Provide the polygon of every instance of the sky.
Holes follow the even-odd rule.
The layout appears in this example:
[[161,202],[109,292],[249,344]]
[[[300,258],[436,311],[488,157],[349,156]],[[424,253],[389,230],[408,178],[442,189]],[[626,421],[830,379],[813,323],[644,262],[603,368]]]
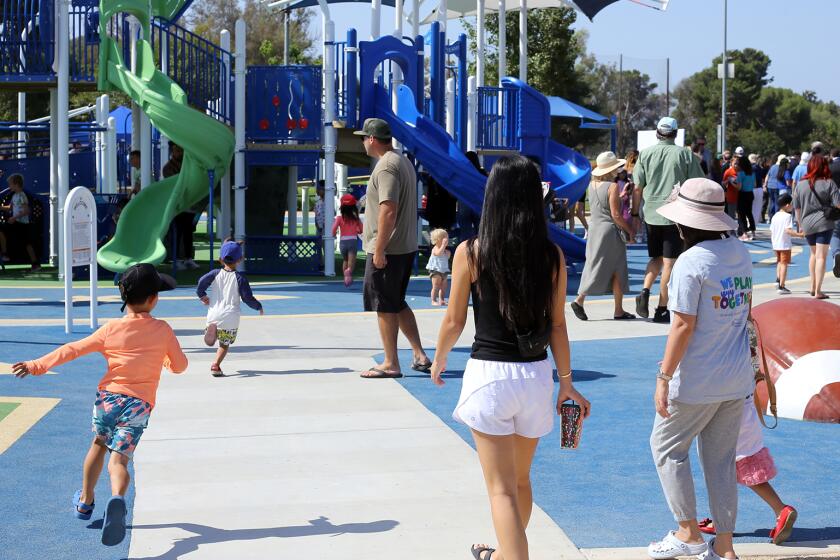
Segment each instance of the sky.
[[[617,62],[620,53],[625,56],[625,67],[635,66],[651,75],[654,81],[665,83],[665,57],[670,58],[670,84],[672,90],[680,80],[708,66],[713,58],[723,51],[723,0],[671,0],[666,11],[660,11],[622,0],[603,9],[591,23],[580,11],[574,27],[589,30],[588,50],[604,62]],[[773,86],[789,88],[797,92],[815,91],[819,99],[840,102],[840,78],[837,67],[831,60],[840,21],[840,0],[823,0],[792,2],[788,0],[728,0],[728,46],[730,50],[750,47],[764,51],[772,61],[769,71]],[[336,39],[342,40],[348,27],[357,28],[359,39],[370,38],[370,9],[367,4],[332,4],[332,17],[336,24]],[[394,8],[382,7],[381,33],[393,32],[394,27]],[[448,33],[450,40],[463,30],[456,20],[451,22]],[[420,15],[425,16],[438,2],[426,0]],[[320,30],[320,17],[312,23]],[[428,29],[421,26],[421,35]]]

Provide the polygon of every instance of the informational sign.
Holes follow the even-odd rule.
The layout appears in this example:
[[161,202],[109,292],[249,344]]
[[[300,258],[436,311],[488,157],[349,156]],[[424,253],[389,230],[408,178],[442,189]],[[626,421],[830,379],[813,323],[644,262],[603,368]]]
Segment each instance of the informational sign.
[[64,245],[60,259],[64,275],[65,289],[65,331],[71,334],[73,325],[72,310],[73,306],[72,289],[72,268],[79,266],[89,266],[90,292],[90,327],[94,330],[97,326],[97,273],[96,250],[97,215],[95,200],[90,190],[85,187],[75,187],[68,195],[65,201],[63,215]]
[[[645,148],[655,145],[658,141],[656,137],[656,130],[640,130],[637,134],[637,149],[640,151]],[[679,146],[684,146],[685,133],[685,129],[678,129],[677,135],[675,139],[675,144]]]

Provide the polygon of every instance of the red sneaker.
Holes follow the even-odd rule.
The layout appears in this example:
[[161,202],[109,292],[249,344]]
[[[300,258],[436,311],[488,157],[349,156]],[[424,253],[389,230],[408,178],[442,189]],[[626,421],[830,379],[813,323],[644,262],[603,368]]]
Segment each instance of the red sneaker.
[[705,518],[705,519],[698,521],[698,527],[700,532],[707,534],[716,535],[716,530],[714,526],[713,520],[709,518]]
[[783,543],[789,538],[798,514],[794,507],[785,505],[778,517],[776,525],[774,529],[770,531],[770,537],[773,543],[780,546]]

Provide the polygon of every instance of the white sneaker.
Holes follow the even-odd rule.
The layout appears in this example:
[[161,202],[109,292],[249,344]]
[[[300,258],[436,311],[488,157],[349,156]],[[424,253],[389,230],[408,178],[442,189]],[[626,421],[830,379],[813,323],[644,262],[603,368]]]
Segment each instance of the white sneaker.
[[676,537],[675,531],[671,531],[660,541],[651,543],[648,547],[647,551],[649,556],[656,560],[666,560],[682,556],[695,556],[704,554],[707,550],[707,543],[692,544],[683,542]]
[[198,269],[199,265],[192,259],[186,259],[183,263],[186,268],[191,270]]
[[[718,555],[714,550],[714,545],[715,539],[713,538],[708,543],[706,551],[701,554],[697,555],[697,560],[728,560]],[[735,560],[739,560],[738,559],[737,555]]]
[[777,293],[780,295],[787,295],[791,294],[791,291],[785,287],[780,287],[777,289]]

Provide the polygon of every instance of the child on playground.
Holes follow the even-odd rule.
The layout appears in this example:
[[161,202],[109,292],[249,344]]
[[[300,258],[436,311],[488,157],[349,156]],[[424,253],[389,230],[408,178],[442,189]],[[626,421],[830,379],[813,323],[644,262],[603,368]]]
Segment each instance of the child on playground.
[[778,196],[777,203],[779,210],[772,216],[770,225],[772,246],[777,258],[776,285],[777,293],[781,295],[787,295],[791,293],[785,285],[788,266],[791,261],[792,244],[790,236],[804,237],[804,234],[793,229],[792,206],[792,196],[786,193]]
[[112,496],[106,506],[101,543],[111,547],[124,539],[126,528],[126,505],[124,497],[128,488],[130,477],[127,466],[146,427],[154,405],[162,367],[178,374],[186,370],[188,362],[171,327],[165,322],[149,315],[158,302],[158,292],[175,289],[176,283],[170,276],[159,275],[152,264],[137,264],[125,271],[119,284],[125,317],[108,322],[89,337],[64,345],[39,359],[13,364],[13,372],[18,378],[43,374],[52,368],[89,353],[98,352],[105,356],[109,368],[99,383],[93,411],[92,425],[95,436],[84,462],[82,489],[76,492],[73,502],[75,516],[84,520],[89,520],[95,507],[94,490],[101,472],[106,451],[111,451],[108,467],[111,483]]
[[264,311],[261,303],[256,300],[246,277],[235,269],[243,259],[243,249],[241,243],[228,239],[223,244],[220,251],[220,262],[223,266],[204,275],[199,280],[196,293],[202,303],[209,306],[204,341],[208,346],[212,346],[218,341],[219,345],[215,360],[210,368],[211,376],[216,377],[224,377],[220,365],[228,352],[230,346],[236,339],[241,315],[240,308],[243,301],[250,307],[263,315]]
[[[736,470],[738,483],[747,486],[761,498],[773,510],[776,517],[776,524],[769,534],[774,545],[781,545],[789,538],[798,514],[796,509],[789,505],[784,504],[770,482],[777,474],[777,469],[768,448],[764,446],[761,423],[757,409],[754,403],[754,396],[750,395],[744,404],[742,420],[736,447]],[[755,372],[760,373],[758,354],[758,340],[755,328],[750,321],[748,328],[750,341],[752,365]],[[698,522],[698,527],[701,532],[708,534],[715,534],[714,520],[707,518]],[[788,205],[791,204],[789,195],[782,195],[788,198]],[[783,213],[778,211],[774,216]]]
[[433,245],[427,266],[430,276],[432,284],[431,295],[431,305],[438,306],[446,305],[447,280],[447,276],[450,271],[449,264],[450,252],[448,248],[449,239],[447,231],[443,229],[435,229],[429,234]]
[[354,272],[358,247],[358,238],[363,232],[363,226],[359,216],[356,197],[349,193],[342,196],[340,200],[340,212],[333,223],[331,236],[335,237],[337,232],[340,232],[339,247],[343,260],[344,285],[348,287],[352,284],[353,272]]
[[4,230],[0,232],[0,258],[5,262],[9,261],[7,254],[7,235],[25,247],[33,271],[41,269],[31,241],[31,226],[30,222],[31,210],[28,197],[24,190],[24,180],[22,175],[16,173],[9,176],[8,185],[13,194],[8,205],[0,206],[0,210],[8,215]]

